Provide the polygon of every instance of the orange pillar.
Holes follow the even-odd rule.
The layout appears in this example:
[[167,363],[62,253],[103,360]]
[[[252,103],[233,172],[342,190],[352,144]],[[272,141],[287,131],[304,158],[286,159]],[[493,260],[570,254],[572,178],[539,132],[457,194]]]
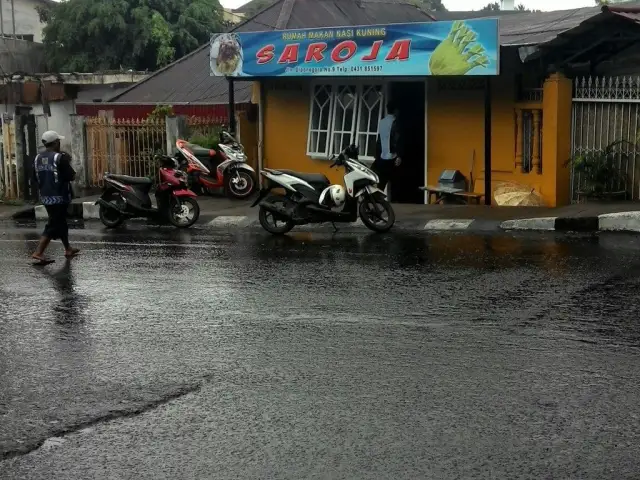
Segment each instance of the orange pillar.
[[543,86],[542,157],[542,173],[543,195],[549,202],[550,206],[562,206],[570,203],[570,170],[566,163],[570,156],[571,142],[571,123],[572,81],[561,74],[557,73],[546,78]]

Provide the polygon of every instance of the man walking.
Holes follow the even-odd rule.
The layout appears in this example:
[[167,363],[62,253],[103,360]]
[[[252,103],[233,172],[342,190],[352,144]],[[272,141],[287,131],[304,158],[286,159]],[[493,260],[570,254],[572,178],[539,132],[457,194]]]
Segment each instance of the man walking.
[[38,154],[34,161],[34,179],[38,187],[41,201],[48,213],[48,221],[36,250],[32,256],[37,265],[45,265],[54,262],[45,257],[44,252],[52,239],[60,239],[65,249],[65,257],[69,259],[78,254],[79,250],[71,247],[68,238],[67,209],[72,199],[71,183],[75,178],[76,173],[72,168],[70,155],[60,150],[60,141],[65,138],[54,131],[45,131],[41,138],[46,150]]
[[383,191],[386,187],[388,182],[393,178],[396,168],[400,165],[402,160],[400,136],[398,131],[397,118],[398,111],[396,106],[391,99],[387,104],[387,115],[380,121],[379,128],[379,133],[376,148],[376,156],[372,168],[379,178],[379,182],[378,187]]

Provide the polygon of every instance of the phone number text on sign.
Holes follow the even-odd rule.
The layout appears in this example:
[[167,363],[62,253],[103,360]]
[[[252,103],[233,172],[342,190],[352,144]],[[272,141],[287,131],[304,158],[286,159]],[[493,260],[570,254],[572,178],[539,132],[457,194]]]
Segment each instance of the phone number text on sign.
[[354,73],[360,73],[364,72],[371,73],[382,72],[384,67],[377,65],[371,65],[369,66],[354,66],[344,67],[340,66],[320,67],[287,67],[285,70],[286,73],[309,74],[314,74],[327,73],[334,74],[339,73],[343,74]]

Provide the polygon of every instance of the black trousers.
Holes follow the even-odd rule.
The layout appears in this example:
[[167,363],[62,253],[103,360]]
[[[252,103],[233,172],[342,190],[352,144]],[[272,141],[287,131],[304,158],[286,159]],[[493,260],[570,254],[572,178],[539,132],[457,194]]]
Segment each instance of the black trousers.
[[390,160],[376,159],[372,165],[372,170],[378,175],[379,179],[378,187],[382,190],[386,188],[388,182],[393,178],[395,171],[395,159]]
[[68,204],[57,204],[53,205],[45,205],[48,215],[48,222],[42,235],[54,240],[56,239],[60,239],[66,249],[69,246],[67,216]]

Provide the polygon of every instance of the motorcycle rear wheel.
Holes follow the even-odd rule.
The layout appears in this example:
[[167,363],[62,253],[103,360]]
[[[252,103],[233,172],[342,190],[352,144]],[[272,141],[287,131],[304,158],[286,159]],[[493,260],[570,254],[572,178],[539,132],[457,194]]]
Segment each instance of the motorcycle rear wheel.
[[[284,220],[277,218],[273,213],[261,206],[259,212],[259,221],[262,227],[268,232],[274,235],[283,235],[292,230],[295,225],[292,220]],[[284,200],[272,200],[270,202],[284,204]]]
[[[113,209],[100,205],[99,210],[99,217],[104,226],[111,229],[119,226],[123,223],[125,219],[120,213]],[[109,199],[104,199],[113,204],[119,208],[121,204],[124,203],[118,194],[114,193],[110,197]]]
[[168,221],[174,226],[178,228],[188,228],[195,224],[199,218],[200,212],[200,208],[198,203],[194,198],[188,197],[175,197],[170,204],[168,214]]

